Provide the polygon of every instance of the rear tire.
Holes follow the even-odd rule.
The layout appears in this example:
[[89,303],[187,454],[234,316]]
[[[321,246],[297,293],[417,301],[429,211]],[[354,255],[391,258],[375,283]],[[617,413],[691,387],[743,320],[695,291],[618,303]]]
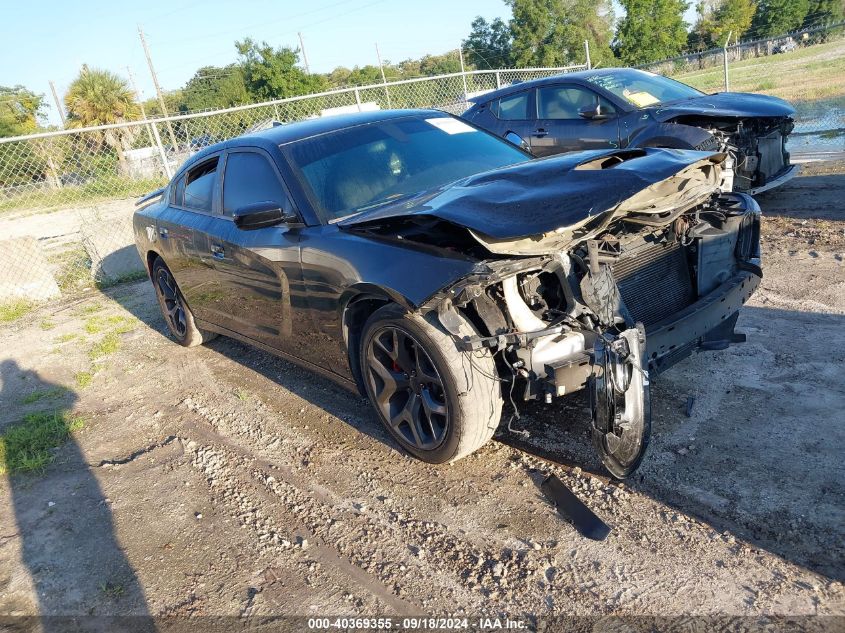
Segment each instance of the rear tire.
[[193,315],[167,266],[161,258],[157,256],[152,267],[151,278],[163,316],[174,339],[182,346],[191,347],[205,343],[216,338],[217,334],[199,329],[196,325]]
[[[493,359],[489,351],[472,353],[459,351],[454,341],[432,313],[427,318],[407,312],[397,305],[391,304],[376,311],[364,325],[360,354],[361,372],[367,395],[388,432],[407,451],[421,460],[436,464],[453,462],[477,450],[491,438],[500,422],[502,407],[501,389]],[[467,322],[467,334],[475,334]]]

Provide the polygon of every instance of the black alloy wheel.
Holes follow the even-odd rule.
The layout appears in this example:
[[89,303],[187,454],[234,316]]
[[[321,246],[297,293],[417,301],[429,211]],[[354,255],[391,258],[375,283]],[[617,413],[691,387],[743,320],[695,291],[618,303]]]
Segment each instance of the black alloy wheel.
[[409,332],[397,326],[387,325],[380,328],[370,337],[366,352],[366,379],[375,398],[375,403],[396,434],[416,450],[432,451],[442,444],[449,431],[449,410],[443,379],[425,349]]
[[156,269],[156,290],[160,297],[165,317],[172,332],[180,339],[186,337],[188,328],[185,306],[172,275],[168,269],[162,266]]

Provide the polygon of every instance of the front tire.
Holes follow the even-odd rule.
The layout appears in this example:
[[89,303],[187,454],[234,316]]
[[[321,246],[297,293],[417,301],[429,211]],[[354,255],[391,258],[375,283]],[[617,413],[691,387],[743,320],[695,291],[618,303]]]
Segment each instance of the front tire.
[[191,347],[199,345],[216,338],[216,334],[199,329],[196,325],[193,315],[167,266],[161,258],[157,257],[153,264],[151,277],[162,314],[174,339],[182,346]]
[[[383,307],[376,311],[365,324],[360,351],[361,372],[367,395],[388,432],[407,451],[419,459],[431,463],[446,463],[455,461],[477,450],[491,438],[501,419],[502,399],[494,361],[489,351],[472,353],[459,351],[454,341],[432,314],[427,318],[405,311],[396,304]],[[467,334],[474,333],[467,322]]]

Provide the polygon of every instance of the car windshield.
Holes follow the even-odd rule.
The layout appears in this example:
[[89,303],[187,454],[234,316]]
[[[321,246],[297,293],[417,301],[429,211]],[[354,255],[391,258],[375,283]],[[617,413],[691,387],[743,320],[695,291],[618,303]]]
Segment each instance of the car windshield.
[[368,124],[296,142],[290,145],[291,156],[324,216],[326,221],[333,222],[370,208],[432,189],[480,172],[530,160],[529,156],[510,144],[454,118],[433,115],[429,118],[409,117]]
[[586,77],[587,81],[603,88],[638,108],[677,100],[686,99],[702,96],[704,93],[684,84],[668,78],[643,71],[628,69],[605,74],[597,74]]

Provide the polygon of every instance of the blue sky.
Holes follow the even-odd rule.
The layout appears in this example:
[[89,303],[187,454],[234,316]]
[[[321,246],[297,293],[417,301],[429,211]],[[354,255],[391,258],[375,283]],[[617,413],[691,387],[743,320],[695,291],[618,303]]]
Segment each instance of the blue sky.
[[113,0],[90,0],[86,2],[55,1],[38,6],[18,1],[0,0],[0,60],[0,85],[21,85],[46,95],[51,106],[47,116],[52,124],[59,120],[50,96],[48,81],[55,81],[60,98],[83,64],[110,69],[125,77],[129,65],[145,99],[155,94],[138,35],[138,23],[143,27],[162,88],[168,91],[182,86],[201,65],[224,65],[235,60],[234,40],[248,36],[279,46],[298,46],[297,31],[302,31],[311,71],[326,72],[341,64],[348,67],[376,63],[375,42],[379,44],[382,60],[396,61],[429,53],[440,53],[457,47],[475,16],[510,18],[510,9],[499,0],[429,0],[410,2],[398,0],[314,0],[310,2],[258,0],[152,0],[120,6]]

